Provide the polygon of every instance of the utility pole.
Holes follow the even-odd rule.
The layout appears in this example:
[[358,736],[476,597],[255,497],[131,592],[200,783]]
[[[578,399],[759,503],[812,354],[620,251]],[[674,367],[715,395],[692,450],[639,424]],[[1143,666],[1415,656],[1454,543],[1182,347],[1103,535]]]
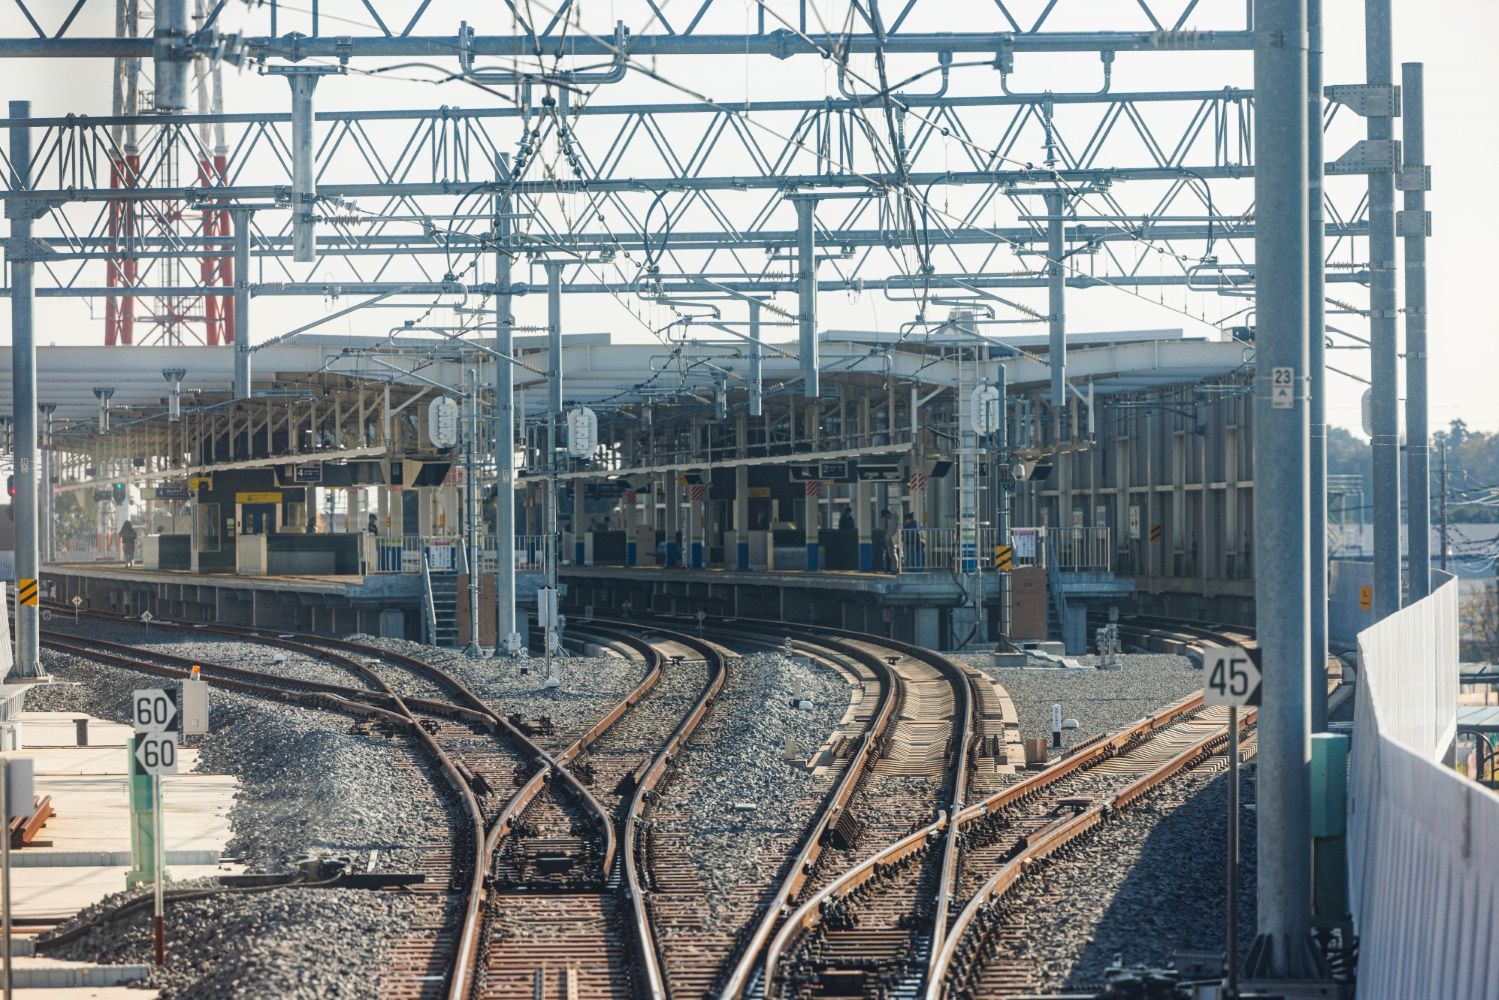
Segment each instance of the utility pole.
[[[10,220],[11,247],[21,251],[10,250],[13,420],[13,458],[16,490],[14,505],[16,589],[14,674],[19,677],[36,677],[42,674],[39,655],[38,584],[38,469],[35,347],[33,323],[34,265],[28,243],[31,237],[34,203],[27,201],[6,201],[6,215]],[[10,129],[10,157],[13,190],[30,188],[31,160],[31,128],[21,124]],[[10,101],[9,115],[12,120],[30,118],[30,101]]]
[[545,264],[547,279],[547,316],[549,400],[547,418],[547,489],[545,553],[548,598],[541,601],[545,649],[546,686],[555,687],[561,684],[555,669],[554,650],[558,645],[557,626],[560,602],[558,582],[558,507],[557,423],[562,406],[561,335],[560,304],[561,261],[547,260]]
[[1440,449],[1440,527],[1441,541],[1440,568],[1445,573],[1448,568],[1448,552],[1449,548],[1448,527],[1448,475],[1447,444],[1444,437]]
[[[514,316],[512,310],[510,237],[512,204],[508,191],[496,197],[495,210],[496,312],[495,415],[493,446],[496,469],[496,625],[496,645],[514,656],[523,644],[517,626],[515,590],[515,469]],[[503,153],[500,158],[499,181],[507,185],[511,182],[509,158]]]
[[1253,406],[1255,490],[1262,501],[1254,509],[1255,596],[1258,640],[1262,653],[1264,702],[1259,714],[1258,815],[1267,819],[1257,826],[1257,940],[1246,962],[1248,978],[1270,982],[1315,978],[1319,967],[1309,929],[1312,904],[1309,679],[1309,441],[1308,177],[1307,0],[1254,0],[1256,125],[1254,143],[1257,352]]
[[1404,242],[1406,339],[1406,475],[1408,495],[1409,596],[1412,603],[1426,597],[1431,589],[1429,435],[1428,417],[1426,240],[1430,230],[1430,216],[1426,208],[1426,193],[1431,181],[1424,154],[1424,65],[1419,63],[1405,63],[1402,68],[1403,133],[1403,163],[1398,187],[1404,192],[1402,209],[1396,223]]
[[1318,733],[1327,730],[1328,577],[1327,518],[1325,311],[1324,294],[1325,270],[1323,182],[1324,164],[1322,116],[1323,97],[1322,0],[1307,0],[1308,36],[1307,70],[1308,222],[1308,351],[1310,387],[1309,440],[1310,575],[1309,580],[1311,730]]
[[477,455],[479,444],[478,395],[478,371],[476,365],[466,371],[466,385],[468,416],[464,454],[465,466],[465,533],[467,537],[468,569],[469,627],[470,639],[465,652],[476,657],[480,652],[480,633],[479,610],[480,583],[478,529],[479,521],[478,510]]
[[[1050,392],[1053,415],[1053,442],[1059,444],[1068,437],[1069,424],[1066,418],[1067,405],[1066,386],[1065,239],[1063,216],[1065,201],[1061,190],[1046,193],[1048,244],[1046,270],[1049,297],[1048,301]],[[1059,508],[1059,519],[1063,516]]]
[[[1370,311],[1374,550],[1374,608],[1376,621],[1393,613],[1402,607],[1400,518],[1401,498],[1399,463],[1397,314],[1395,261],[1396,239],[1393,171],[1386,169],[1369,173]],[[1387,104],[1367,111],[1367,135],[1371,143],[1388,144],[1393,141],[1393,118],[1399,111],[1393,99],[1391,0],[1365,0],[1366,74],[1371,105],[1386,94]]]

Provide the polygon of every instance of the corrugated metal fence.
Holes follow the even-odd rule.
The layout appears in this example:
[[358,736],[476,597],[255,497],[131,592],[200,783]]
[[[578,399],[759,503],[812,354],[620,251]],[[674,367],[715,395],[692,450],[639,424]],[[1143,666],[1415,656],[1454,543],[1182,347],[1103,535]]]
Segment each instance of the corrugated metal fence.
[[1359,633],[1360,665],[1349,805],[1351,887],[1356,930],[1360,937],[1359,1000],[1482,1000],[1499,996],[1499,868],[1494,851],[1499,845],[1499,796],[1457,774],[1440,762],[1455,735],[1458,680],[1458,586],[1450,579],[1429,597]]

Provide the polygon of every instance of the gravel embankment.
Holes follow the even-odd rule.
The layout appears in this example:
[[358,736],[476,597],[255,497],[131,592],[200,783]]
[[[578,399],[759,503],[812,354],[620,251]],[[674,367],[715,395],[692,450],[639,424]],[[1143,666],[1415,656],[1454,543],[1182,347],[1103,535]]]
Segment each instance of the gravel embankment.
[[[836,727],[847,707],[850,688],[834,670],[774,653],[755,653],[731,666],[725,687],[712,712],[681,756],[662,802],[655,810],[663,834],[680,833],[697,869],[710,911],[715,919],[727,914],[732,893],[746,884],[768,886],[813,814],[818,781],[802,764]],[[795,740],[798,759],[792,763],[784,759],[787,739]],[[794,708],[793,701],[804,698],[812,703],[811,710]]]
[[[1128,811],[1073,848],[1065,860],[1047,865],[1018,886],[1011,913],[1004,926],[1021,932],[1007,934],[1002,958],[1027,963],[1040,971],[1042,992],[1076,992],[1095,988],[1117,956],[1127,966],[1163,966],[1177,950],[1223,951],[1226,922],[1226,774],[1200,770],[1173,784],[1169,790]],[[1242,811],[1239,920],[1241,956],[1254,937],[1255,812]],[[1243,800],[1253,802],[1255,767],[1243,770]]]
[[[221,1000],[225,998],[279,998],[351,1000],[370,996],[392,941],[409,932],[409,918],[416,905],[411,899],[384,892],[286,888],[260,893],[220,893],[208,898],[169,903],[166,910],[168,965],[152,969],[150,985],[160,989],[163,1000]],[[99,962],[151,964],[154,949],[149,911],[106,922],[77,940],[47,953],[47,957]],[[151,891],[145,887],[109,897],[61,926],[63,930]],[[197,887],[194,882],[174,884],[172,890]]]
[[[989,655],[968,654],[958,657],[982,669],[1010,694],[1019,717],[1022,737],[1046,737],[1050,742],[1052,704],[1061,703],[1063,718],[1077,718],[1079,729],[1063,732],[1064,749],[1095,735],[1114,732],[1202,688],[1202,675],[1186,657],[1166,654],[1122,654],[1120,670],[1071,669],[1056,667],[1007,668],[993,666]],[[1094,655],[1076,658],[1091,668],[1099,660]]]
[[[283,870],[289,860],[308,853],[352,854],[364,864],[372,851],[379,851],[378,869],[399,870],[415,860],[414,848],[442,842],[446,836],[440,825],[448,802],[436,793],[413,746],[394,738],[351,734],[351,716],[264,702],[247,695],[215,689],[211,696],[210,734],[192,741],[200,749],[199,772],[235,775],[241,782],[230,813],[232,837],[227,850],[254,871]],[[76,686],[35,689],[26,698],[27,710],[75,711],[129,724],[131,690],[156,684],[157,678],[99,666],[89,661],[43,650],[45,669]],[[302,672],[288,657],[288,669]]]

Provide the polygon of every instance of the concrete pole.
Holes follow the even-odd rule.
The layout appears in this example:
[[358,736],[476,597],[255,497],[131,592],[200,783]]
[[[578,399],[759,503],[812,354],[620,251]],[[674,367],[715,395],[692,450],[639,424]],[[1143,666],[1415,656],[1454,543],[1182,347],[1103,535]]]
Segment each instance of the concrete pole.
[[763,416],[763,348],[760,321],[760,304],[758,300],[751,300],[749,304],[749,335],[750,339],[749,358],[749,390],[748,415],[757,418]]
[[1255,593],[1264,696],[1259,716],[1258,815],[1267,819],[1258,826],[1258,939],[1249,960],[1250,976],[1274,980],[1310,976],[1316,969],[1309,938],[1311,870],[1308,673],[1308,549],[1309,409],[1305,397],[1308,362],[1308,270],[1306,0],[1254,0],[1256,43],[1254,55],[1256,107],[1255,153],[1257,354],[1254,405]]
[[[545,513],[547,584],[556,600],[558,593],[558,510],[557,423],[562,407],[561,327],[560,308],[561,261],[547,260],[545,266],[547,281],[548,393],[547,434],[547,500]],[[544,632],[547,682],[552,687],[557,679],[553,665],[553,650],[556,640],[552,619],[548,618]]]
[[[1008,477],[999,476],[998,468],[1009,461],[1009,432],[1007,416],[1007,371],[1003,363],[996,365],[995,385],[999,393],[997,420],[993,435],[993,446],[990,482],[996,493],[996,507],[994,543],[998,545],[1009,545],[1008,528],[1011,486]],[[1008,637],[1010,628],[1009,603],[1010,573],[1000,572],[998,576],[997,630],[1001,636]]]
[[[15,562],[18,588],[38,585],[38,474],[35,348],[33,324],[34,266],[27,252],[11,258],[11,308],[13,420],[13,461],[16,479],[15,514]],[[16,641],[13,674],[19,677],[41,677],[37,604],[21,604],[17,593],[14,611]],[[30,187],[31,157],[31,135],[29,126],[17,126],[10,129],[10,156],[13,190],[21,191]],[[25,202],[7,202],[13,246],[25,247],[32,233],[32,206]],[[30,101],[10,101],[9,116],[12,120],[30,118]]]
[[1061,191],[1046,194],[1048,221],[1047,271],[1049,296],[1049,359],[1051,382],[1051,402],[1053,413],[1054,440],[1058,442],[1065,440],[1068,434],[1066,385],[1065,298],[1065,270],[1063,264],[1065,245],[1062,215],[1064,201]]
[[[1394,176],[1377,170],[1369,175],[1371,381],[1374,550],[1374,609],[1377,620],[1397,611],[1402,606],[1401,577],[1398,395],[1399,391],[1395,255]],[[1392,87],[1391,0],[1366,0],[1366,74],[1369,87]],[[1376,112],[1367,117],[1367,133],[1370,141],[1393,140],[1393,117]]]
[[1327,649],[1328,583],[1325,397],[1326,393],[1324,273],[1325,264],[1323,184],[1324,162],[1322,119],[1322,0],[1307,0],[1308,36],[1307,72],[1308,86],[1307,112],[1308,160],[1308,288],[1310,408],[1309,458],[1310,558],[1310,672],[1311,726],[1313,733],[1327,730]]
[[1406,482],[1409,495],[1408,526],[1410,601],[1419,601],[1431,591],[1429,438],[1427,386],[1426,187],[1424,143],[1424,64],[1407,62],[1402,68],[1403,117],[1404,243],[1406,340]]
[[55,557],[55,542],[52,481],[53,456],[52,452],[55,403],[43,403],[38,408],[42,415],[40,467],[40,489],[39,493],[41,525],[40,540],[40,557],[43,564],[53,561]]
[[[512,220],[511,198],[508,191],[496,197],[495,210],[496,271],[496,331],[495,397],[494,454],[496,469],[496,544],[497,552],[496,589],[497,622],[496,641],[498,646],[516,652],[521,644],[516,622],[515,571],[515,433],[516,429],[514,369],[514,319],[511,288],[512,259],[509,249]],[[509,156],[502,155],[499,174],[502,183],[509,183]]]
[[234,305],[233,330],[235,356],[234,381],[234,394],[236,399],[248,399],[251,395],[251,360],[249,334],[250,239],[253,214],[249,209],[231,209],[234,231],[234,271],[233,301]]
[[820,395],[819,354],[817,338],[816,267],[816,248],[814,240],[814,216],[816,201],[810,198],[800,198],[795,201],[798,219],[797,262],[799,345],[799,355],[803,371],[804,385],[803,392],[806,397],[815,398]]
[[479,500],[477,483],[479,436],[478,401],[479,384],[477,367],[470,367],[466,374],[466,399],[468,418],[465,439],[464,499],[465,503],[464,530],[467,537],[468,559],[469,641],[465,651],[472,656],[480,656],[480,625],[479,621],[480,587],[480,553],[478,535],[479,518],[478,514]]
[[318,82],[318,77],[309,73],[292,72],[287,78],[291,88],[292,106],[292,223],[293,261],[307,263],[316,262],[315,229],[312,217],[316,194],[316,186],[313,147],[313,94]]

